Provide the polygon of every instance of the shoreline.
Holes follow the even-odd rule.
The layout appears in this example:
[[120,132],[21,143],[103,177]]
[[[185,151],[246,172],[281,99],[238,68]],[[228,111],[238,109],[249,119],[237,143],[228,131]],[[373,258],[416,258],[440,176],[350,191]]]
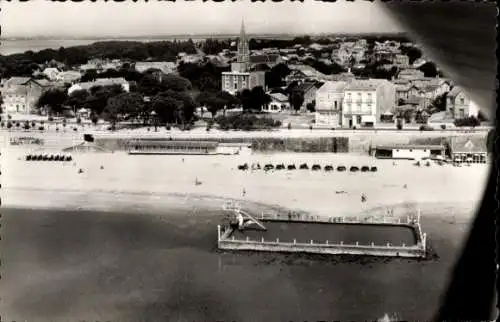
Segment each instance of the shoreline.
[[[136,191],[98,191],[88,192],[75,190],[5,189],[2,198],[2,206],[6,209],[20,210],[24,209],[37,210],[101,212],[110,214],[119,212],[125,214],[157,215],[162,216],[162,211],[168,214],[175,212],[186,215],[203,216],[203,211],[213,212],[220,211],[222,217],[227,212],[222,209],[222,205],[228,201],[237,202],[248,211],[258,213],[263,211],[278,212],[299,211],[304,214],[318,214],[310,211],[293,209],[275,204],[268,204],[256,201],[230,198],[214,195],[191,193],[182,193],[160,192],[152,193]],[[347,217],[354,215],[366,216],[383,215],[388,208],[395,210],[396,216],[403,216],[408,212],[415,212],[418,208],[422,213],[423,218],[436,213],[436,209],[441,209],[456,222],[472,221],[475,215],[475,210],[479,205],[474,206],[465,201],[459,203],[455,202],[443,203],[436,202],[414,203],[399,202],[383,205],[375,205],[358,213],[334,214],[330,215]],[[469,212],[470,216],[456,218],[453,214],[455,209],[458,213]],[[46,195],[52,195],[58,193],[58,200],[48,199]],[[109,197],[113,197],[113,203],[109,203]],[[31,200],[29,204],[23,203],[27,199]],[[440,219],[451,219],[444,216]]]

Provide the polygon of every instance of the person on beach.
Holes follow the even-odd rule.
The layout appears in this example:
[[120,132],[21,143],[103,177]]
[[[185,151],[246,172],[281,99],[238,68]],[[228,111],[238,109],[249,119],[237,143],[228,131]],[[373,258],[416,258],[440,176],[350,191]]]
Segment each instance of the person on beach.
[[361,195],[361,201],[362,203],[366,202],[367,198],[365,194],[363,192]]
[[242,191],[242,196],[245,197],[246,193],[246,191],[244,187]]

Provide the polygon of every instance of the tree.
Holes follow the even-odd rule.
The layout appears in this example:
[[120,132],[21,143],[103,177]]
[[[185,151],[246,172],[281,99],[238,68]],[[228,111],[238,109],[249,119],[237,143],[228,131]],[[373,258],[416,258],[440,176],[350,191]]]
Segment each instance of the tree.
[[269,96],[266,94],[264,90],[261,86],[257,86],[252,89],[250,94],[251,108],[261,111],[262,110],[262,106],[269,104],[271,100]]
[[162,122],[167,123],[174,123],[177,112],[176,112],[181,106],[181,102],[170,97],[162,95],[158,95],[153,98],[152,103],[152,108],[155,112],[157,116]]
[[289,102],[290,104],[297,113],[300,109],[302,105],[304,102],[304,96],[302,92],[298,91],[292,91],[292,92],[289,97]]
[[431,104],[433,106],[440,111],[445,111],[446,109],[446,101],[448,92],[444,93],[435,98]]
[[311,103],[308,103],[306,107],[309,112],[315,112],[315,108],[316,104],[314,99]]
[[241,102],[243,110],[243,112],[249,111],[252,107],[252,94],[250,90],[249,89],[245,89],[240,93],[239,93],[237,97]]
[[88,91],[83,89],[81,90],[76,90],[72,92],[69,96],[67,100],[67,105],[72,106],[75,111],[77,107],[81,107],[84,106],[86,102],[90,95]]
[[418,69],[423,72],[425,77],[434,77],[438,76],[438,71],[437,67],[434,63],[430,62],[426,62],[426,63],[419,67]]
[[181,92],[191,90],[192,86],[189,80],[183,77],[178,76],[169,74],[170,75],[164,75],[160,84],[164,91],[165,90],[169,90]]
[[38,100],[36,105],[38,108],[49,107],[51,113],[56,113],[57,115],[63,111],[63,107],[68,98],[66,90],[56,89],[50,89],[50,90],[43,92]]
[[106,106],[103,112],[103,116],[105,120],[110,121],[114,125],[119,121],[130,118],[137,118],[142,111],[143,100],[141,95],[137,93],[121,93],[108,99]]
[[401,49],[401,53],[408,56],[409,58],[409,63],[412,64],[418,59],[422,57],[422,53],[421,50],[413,46],[401,46],[400,49]]
[[291,71],[286,64],[281,63],[276,65],[268,71],[266,72],[265,77],[267,86],[270,88],[280,87],[283,86],[284,81],[285,77],[289,75]]

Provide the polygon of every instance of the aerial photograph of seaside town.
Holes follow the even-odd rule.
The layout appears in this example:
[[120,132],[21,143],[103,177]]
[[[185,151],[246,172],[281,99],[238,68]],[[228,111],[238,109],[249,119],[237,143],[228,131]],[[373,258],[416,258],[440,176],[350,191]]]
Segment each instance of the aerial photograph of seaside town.
[[[0,247],[2,257],[1,310],[4,321],[349,321],[429,320],[437,310],[481,199],[490,166],[491,122],[463,88],[454,82],[411,36],[395,27],[374,31],[369,22],[364,30],[351,32],[349,28],[309,32],[275,33],[248,12],[240,11],[226,17],[228,29],[208,35],[176,31],[177,36],[94,38],[31,38],[25,35],[3,36],[0,59],[2,233]],[[357,5],[356,10],[372,10],[370,3]]]

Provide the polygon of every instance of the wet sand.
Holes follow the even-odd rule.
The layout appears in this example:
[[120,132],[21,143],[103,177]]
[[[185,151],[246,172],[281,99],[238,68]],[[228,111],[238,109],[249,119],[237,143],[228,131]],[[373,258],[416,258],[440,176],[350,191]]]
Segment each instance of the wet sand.
[[436,255],[430,260],[381,259],[250,253],[219,252],[215,249],[216,237],[215,225],[220,222],[220,212],[200,209],[195,213],[164,210],[160,213],[142,212],[131,213],[6,209],[2,210],[2,280],[0,309],[3,320],[53,321],[95,320],[124,321],[266,321],[373,320],[387,314],[397,313],[402,319],[423,321],[429,319],[439,305],[439,298],[445,289],[450,270],[459,253],[470,223],[460,208],[443,208],[435,205],[436,213],[422,213],[422,228],[428,232],[430,246]]
[[344,224],[322,224],[316,223],[276,222],[262,221],[268,231],[262,231],[250,229],[242,231],[236,230],[233,234],[236,239],[245,239],[247,236],[250,240],[259,241],[263,238],[268,241],[275,241],[278,237],[280,242],[293,242],[295,238],[297,243],[308,243],[312,240],[316,243],[339,243],[342,241],[346,244],[352,244],[369,245],[373,242],[376,245],[385,245],[389,243],[393,245],[402,245],[403,243],[408,246],[416,244],[416,237],[413,229],[407,227],[384,225],[366,225]]

